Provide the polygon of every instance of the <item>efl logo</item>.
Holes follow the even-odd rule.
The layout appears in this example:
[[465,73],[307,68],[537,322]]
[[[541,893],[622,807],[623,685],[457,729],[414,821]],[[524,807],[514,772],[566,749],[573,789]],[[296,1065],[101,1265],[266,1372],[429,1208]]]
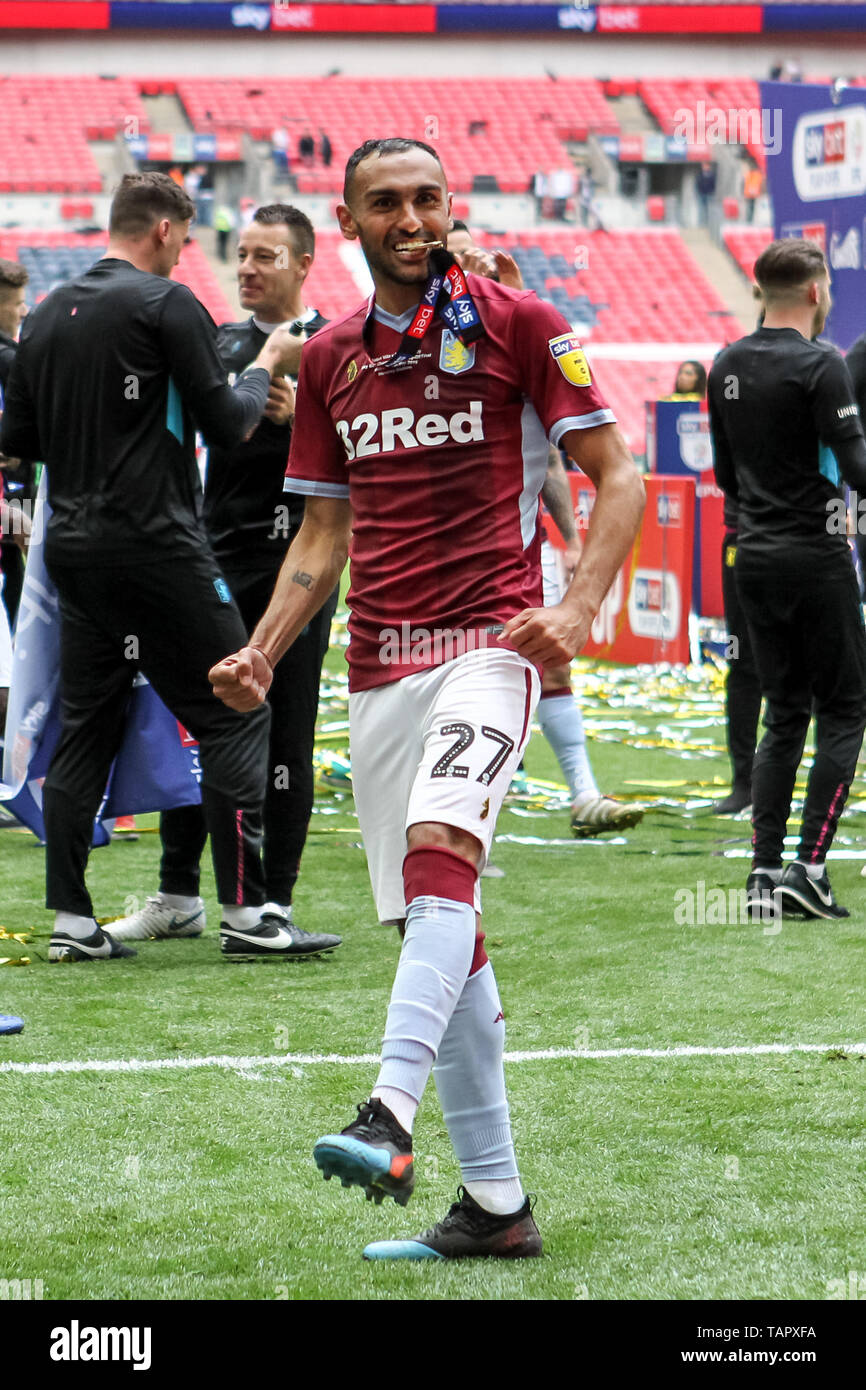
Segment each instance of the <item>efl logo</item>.
[[852,105],[842,109],[811,112],[800,117],[795,125],[792,144],[792,169],[796,193],[805,202],[836,198],[860,196],[866,192],[866,105]]
[[841,120],[825,124],[807,127],[804,136],[806,162],[809,165],[817,165],[843,162],[845,157],[845,125]]
[[578,338],[572,334],[564,334],[549,340],[549,350],[566,380],[576,386],[591,386],[590,369]]
[[676,423],[680,455],[683,464],[694,472],[703,472],[712,468],[713,461],[708,414],[701,412],[688,412],[680,415]]
[[628,620],[632,631],[636,636],[656,638],[666,641],[674,640],[679,631],[682,609],[678,582],[675,575],[659,570],[637,569],[628,601]]
[[674,495],[659,494],[657,501],[657,523],[663,527],[674,527],[678,528],[682,526],[682,512],[681,497]]
[[780,232],[782,238],[802,239],[815,242],[825,255],[827,247],[826,224],[822,222],[811,222],[809,223],[787,223],[782,225]]

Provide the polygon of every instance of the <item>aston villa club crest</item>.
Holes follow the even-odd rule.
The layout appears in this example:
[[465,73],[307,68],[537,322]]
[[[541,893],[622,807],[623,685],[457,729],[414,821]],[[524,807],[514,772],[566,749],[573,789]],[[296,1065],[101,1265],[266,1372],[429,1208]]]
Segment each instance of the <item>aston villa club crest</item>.
[[590,369],[578,338],[572,334],[564,334],[549,340],[549,350],[566,380],[576,386],[588,386],[592,384]]
[[475,344],[466,346],[454,334],[451,330],[446,328],[442,334],[439,363],[440,369],[450,374],[458,375],[471,369],[475,363]]
[[358,374],[358,369],[357,362],[353,359],[349,364],[347,368],[347,379],[350,384],[355,380]]

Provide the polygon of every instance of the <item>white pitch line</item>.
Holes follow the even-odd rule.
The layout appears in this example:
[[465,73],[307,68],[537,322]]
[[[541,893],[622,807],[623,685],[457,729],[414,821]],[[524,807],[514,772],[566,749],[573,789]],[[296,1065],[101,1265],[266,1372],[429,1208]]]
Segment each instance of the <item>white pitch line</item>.
[[[0,1074],[51,1075],[69,1073],[111,1073],[186,1070],[211,1068],[240,1072],[251,1071],[258,1068],[309,1065],[353,1066],[377,1064],[380,1060],[378,1054],[284,1054],[238,1057],[219,1055],[191,1058],[127,1059],[41,1062],[0,1062]],[[623,1058],[670,1059],[708,1057],[781,1055],[843,1051],[849,1054],[866,1055],[866,1042],[852,1043],[776,1043],[722,1046],[679,1046],[661,1049],[641,1048],[584,1049],[568,1048],[505,1052],[505,1061],[515,1063],[555,1060],[603,1060]]]

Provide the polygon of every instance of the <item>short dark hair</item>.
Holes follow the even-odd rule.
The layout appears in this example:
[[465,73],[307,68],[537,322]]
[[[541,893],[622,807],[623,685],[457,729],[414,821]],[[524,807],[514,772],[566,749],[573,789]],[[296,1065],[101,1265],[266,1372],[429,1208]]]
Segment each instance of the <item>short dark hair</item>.
[[289,229],[295,254],[299,256],[306,254],[315,257],[315,234],[313,226],[307,215],[297,208],[285,203],[276,203],[259,207],[253,215],[252,221],[261,225],[268,226],[285,224]]
[[785,297],[798,288],[829,273],[822,249],[816,242],[797,238],[781,238],[770,243],[755,262],[754,275],[765,302],[777,297]]
[[109,234],[133,238],[144,235],[156,221],[167,218],[175,223],[191,220],[195,211],[194,205],[183,188],[166,174],[155,172],[125,174],[113,197],[109,217]]
[[26,285],[30,279],[29,274],[25,267],[18,262],[0,258],[0,295],[11,289],[18,289]]
[[454,232],[461,231],[465,232],[471,236],[470,230],[465,221],[454,218],[448,232]]
[[351,187],[357,167],[364,160],[373,155],[382,156],[404,153],[412,149],[418,148],[429,154],[443,167],[440,157],[433,147],[420,140],[403,137],[391,137],[383,139],[371,139],[366,141],[351,154],[346,165],[343,190],[343,202],[348,203]]

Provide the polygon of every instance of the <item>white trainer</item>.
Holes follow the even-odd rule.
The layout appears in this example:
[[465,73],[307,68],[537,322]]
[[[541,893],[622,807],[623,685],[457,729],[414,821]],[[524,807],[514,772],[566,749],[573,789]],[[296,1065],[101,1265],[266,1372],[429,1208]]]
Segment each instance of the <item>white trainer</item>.
[[607,832],[616,832],[636,826],[644,818],[644,808],[633,805],[625,805],[595,792],[588,792],[579,797],[572,803],[571,828],[574,835],[578,838],[588,838]]
[[204,901],[200,898],[195,899],[195,907],[191,909],[179,909],[166,905],[160,892],[147,898],[145,907],[135,914],[107,924],[111,934],[116,940],[137,940],[200,937],[206,925],[206,913]]

